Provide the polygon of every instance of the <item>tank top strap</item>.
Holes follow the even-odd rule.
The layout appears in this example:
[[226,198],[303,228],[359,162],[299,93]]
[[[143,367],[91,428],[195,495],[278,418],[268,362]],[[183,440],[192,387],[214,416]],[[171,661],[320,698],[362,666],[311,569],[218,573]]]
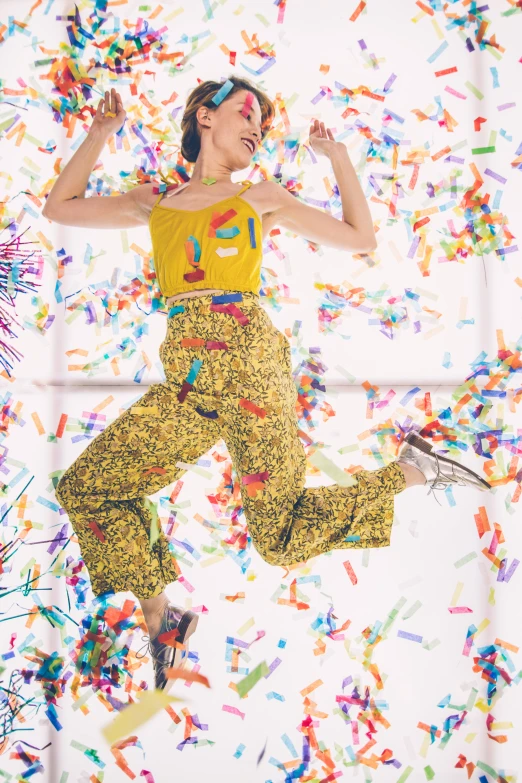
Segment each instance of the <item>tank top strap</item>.
[[178,182],[175,188],[170,187],[170,189],[165,190],[160,193],[157,198],[153,206],[154,208],[164,196],[168,197],[176,193],[180,190],[184,189],[188,183],[180,184]]
[[153,208],[156,206],[166,193],[166,191],[162,191],[154,203]]
[[238,196],[239,196],[244,192],[253,184],[251,181],[247,180],[248,181],[242,181],[242,184],[245,186],[235,195]]

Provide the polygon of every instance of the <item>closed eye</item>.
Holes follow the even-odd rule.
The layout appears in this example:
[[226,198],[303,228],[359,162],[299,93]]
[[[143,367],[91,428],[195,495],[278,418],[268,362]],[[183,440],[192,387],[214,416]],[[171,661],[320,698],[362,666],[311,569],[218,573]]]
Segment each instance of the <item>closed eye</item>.
[[[247,119],[251,120],[250,119],[250,118],[252,115],[250,112],[247,116]],[[262,130],[260,126],[259,131],[260,129],[260,134],[262,137]],[[241,113],[243,112],[238,112]]]

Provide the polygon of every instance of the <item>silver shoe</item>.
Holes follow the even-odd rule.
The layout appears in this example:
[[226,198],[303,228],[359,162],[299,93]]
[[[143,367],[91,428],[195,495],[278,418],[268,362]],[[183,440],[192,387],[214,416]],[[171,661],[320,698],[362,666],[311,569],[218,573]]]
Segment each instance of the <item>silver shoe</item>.
[[[136,654],[136,658],[143,658],[140,652],[146,647],[153,661],[155,680],[155,688],[168,692],[174,683],[174,679],[168,679],[165,672],[169,668],[184,667],[188,658],[189,647],[188,638],[195,632],[200,617],[189,610],[185,610],[172,604],[168,603],[164,612],[159,633],[152,639],[148,636],[141,637],[147,642]],[[160,635],[177,628],[176,642],[185,645],[183,649],[159,641]]]
[[432,445],[415,433],[411,432],[406,435],[399,451],[398,461],[402,461],[415,467],[423,473],[430,488],[428,495],[435,489],[445,489],[448,485],[455,484],[462,486],[470,486],[481,490],[492,489],[491,485],[475,472],[461,464],[450,459],[432,452]]

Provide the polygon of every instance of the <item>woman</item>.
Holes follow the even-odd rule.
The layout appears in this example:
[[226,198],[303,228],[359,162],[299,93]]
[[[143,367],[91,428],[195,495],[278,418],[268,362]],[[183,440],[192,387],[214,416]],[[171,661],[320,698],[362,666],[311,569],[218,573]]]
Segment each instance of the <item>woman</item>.
[[345,148],[316,120],[310,128],[310,143],[315,153],[330,158],[342,198],[343,221],[302,203],[274,181],[231,183],[231,173],[248,167],[276,112],[267,96],[246,80],[232,77],[223,84],[207,80],[189,95],[182,123],[182,156],[195,166],[189,182],[165,194],[150,182],[114,198],[83,198],[90,173],[108,137],[122,126],[125,118],[121,97],[114,91],[101,100],[89,134],[60,175],[45,205],[44,214],[59,223],[84,227],[119,228],[149,224],[158,281],[169,306],[167,334],[159,350],[167,380],[151,386],[138,402],[101,432],[63,474],[55,493],[70,516],[96,596],[109,591],[131,590],[140,601],[148,629],[157,689],[167,685],[166,668],[177,665],[199,618],[170,603],[163,589],[180,574],[147,497],[181,477],[187,464],[194,462],[223,437],[241,483],[243,506],[253,544],[266,562],[288,566],[336,548],[389,546],[395,494],[416,484],[430,484],[430,490],[457,483],[487,490],[491,486],[467,467],[432,453],[430,443],[410,432],[401,447],[400,459],[376,471],[362,470],[342,484],[305,489],[306,458],[299,434],[289,341],[271,322],[259,301],[262,241],[273,225],[282,225],[312,241],[353,252],[371,251],[376,245],[371,214]]

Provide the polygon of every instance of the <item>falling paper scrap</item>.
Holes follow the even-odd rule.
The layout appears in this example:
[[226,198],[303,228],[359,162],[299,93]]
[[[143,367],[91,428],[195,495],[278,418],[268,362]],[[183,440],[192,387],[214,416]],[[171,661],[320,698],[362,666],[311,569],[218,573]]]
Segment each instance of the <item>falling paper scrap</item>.
[[145,723],[170,703],[177,701],[187,701],[179,697],[173,696],[158,689],[150,691],[144,691],[140,694],[139,701],[131,704],[123,709],[111,723],[102,728],[102,734],[110,745],[119,739],[132,733],[140,726]]

